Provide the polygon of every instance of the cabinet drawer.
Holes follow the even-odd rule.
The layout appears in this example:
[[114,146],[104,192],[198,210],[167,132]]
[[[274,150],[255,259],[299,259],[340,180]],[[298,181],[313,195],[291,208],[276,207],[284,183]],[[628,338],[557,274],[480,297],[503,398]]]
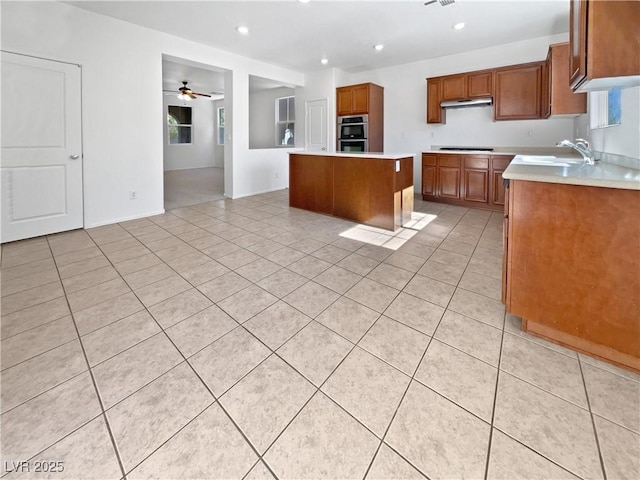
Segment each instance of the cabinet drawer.
[[434,155],[423,154],[422,157],[422,165],[427,166],[435,166],[436,164],[436,156]]
[[489,157],[473,156],[466,156],[464,159],[464,165],[466,169],[483,169],[488,170],[489,166]]
[[439,166],[451,167],[455,167],[459,168],[461,163],[459,157],[454,155],[438,155],[438,162]]

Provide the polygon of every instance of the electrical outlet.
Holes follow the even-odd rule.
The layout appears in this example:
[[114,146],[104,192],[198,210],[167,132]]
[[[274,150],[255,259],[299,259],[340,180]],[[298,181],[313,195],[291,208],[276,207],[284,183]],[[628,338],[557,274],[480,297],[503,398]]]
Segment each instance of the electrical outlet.
[[129,196],[130,200],[133,200],[138,198],[137,192],[135,191],[129,191]]
[[533,130],[528,130],[527,134],[528,134],[529,137],[533,137],[534,133]]
[[279,173],[277,172],[274,173],[274,178],[277,179],[279,178]]

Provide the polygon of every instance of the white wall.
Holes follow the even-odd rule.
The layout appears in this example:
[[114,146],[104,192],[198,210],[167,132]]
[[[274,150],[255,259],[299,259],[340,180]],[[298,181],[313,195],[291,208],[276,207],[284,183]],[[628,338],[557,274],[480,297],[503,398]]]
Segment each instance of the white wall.
[[[340,70],[333,68],[327,68],[312,73],[306,74],[305,79],[304,88],[296,88],[296,130],[306,133],[306,102],[327,99],[327,117],[326,121],[327,133],[327,152],[335,152],[336,148],[336,95],[337,77],[341,80],[344,73]],[[304,135],[297,134],[296,145],[304,148]]]
[[[282,97],[295,96],[295,90],[291,88],[282,87],[250,93],[249,98],[249,149],[257,149],[276,148],[275,107],[275,100]],[[305,131],[297,132],[297,122],[295,135],[303,135]]]
[[[225,88],[229,95],[225,100],[227,118],[228,146],[225,150],[225,194],[232,197],[250,195],[249,184],[262,192],[279,188],[280,184],[271,177],[257,178],[248,184],[242,178],[253,176],[254,160],[248,150],[248,75],[255,75],[294,85],[304,85],[303,74],[239,56],[180,38],[82,10],[67,4],[47,2],[0,2],[2,50],[81,64],[82,69],[83,147],[85,228],[163,212],[163,129],[162,54],[230,70]],[[281,163],[287,162],[287,151],[278,149]],[[129,190],[138,191],[138,199],[129,200]]]
[[545,60],[549,44],[567,41],[567,35],[554,35],[443,57],[345,76],[337,86],[366,82],[372,82],[384,87],[384,150],[388,152],[414,154],[414,181],[417,192],[421,182],[421,167],[420,152],[430,149],[432,145],[513,146],[553,146],[559,139],[571,137],[573,130],[573,118],[554,118],[543,120],[493,121],[492,107],[476,107],[446,111],[446,125],[426,124],[426,78],[534,61]]
[[[164,170],[175,170],[211,167],[215,166],[215,112],[213,102],[208,99],[202,98],[195,99],[185,104],[174,95],[170,96],[165,95],[163,105],[163,117],[164,121],[163,134],[164,153],[163,158]],[[168,105],[188,106],[192,108],[192,144],[169,144],[167,122],[166,123]]]
[[576,132],[576,137],[590,140],[594,151],[626,156],[636,159],[640,159],[640,87],[634,87],[621,90],[621,104],[622,116],[621,125],[591,130],[589,125],[589,113],[578,117],[575,122]]

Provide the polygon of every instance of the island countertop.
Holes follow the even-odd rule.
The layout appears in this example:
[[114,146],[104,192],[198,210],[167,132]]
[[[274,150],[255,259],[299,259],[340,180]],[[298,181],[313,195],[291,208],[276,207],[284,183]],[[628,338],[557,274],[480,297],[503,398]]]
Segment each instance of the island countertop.
[[398,153],[376,152],[337,152],[315,151],[293,151],[288,153],[291,155],[313,155],[329,157],[348,157],[380,159],[396,160],[409,157],[413,158],[417,154],[411,153]]

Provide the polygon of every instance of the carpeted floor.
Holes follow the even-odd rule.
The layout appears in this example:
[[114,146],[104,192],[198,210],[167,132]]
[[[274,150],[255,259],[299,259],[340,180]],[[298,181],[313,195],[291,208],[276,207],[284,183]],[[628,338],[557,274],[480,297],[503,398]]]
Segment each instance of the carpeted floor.
[[224,192],[224,169],[219,167],[204,168],[166,171],[164,173],[164,193],[165,209],[172,209],[222,199]]

